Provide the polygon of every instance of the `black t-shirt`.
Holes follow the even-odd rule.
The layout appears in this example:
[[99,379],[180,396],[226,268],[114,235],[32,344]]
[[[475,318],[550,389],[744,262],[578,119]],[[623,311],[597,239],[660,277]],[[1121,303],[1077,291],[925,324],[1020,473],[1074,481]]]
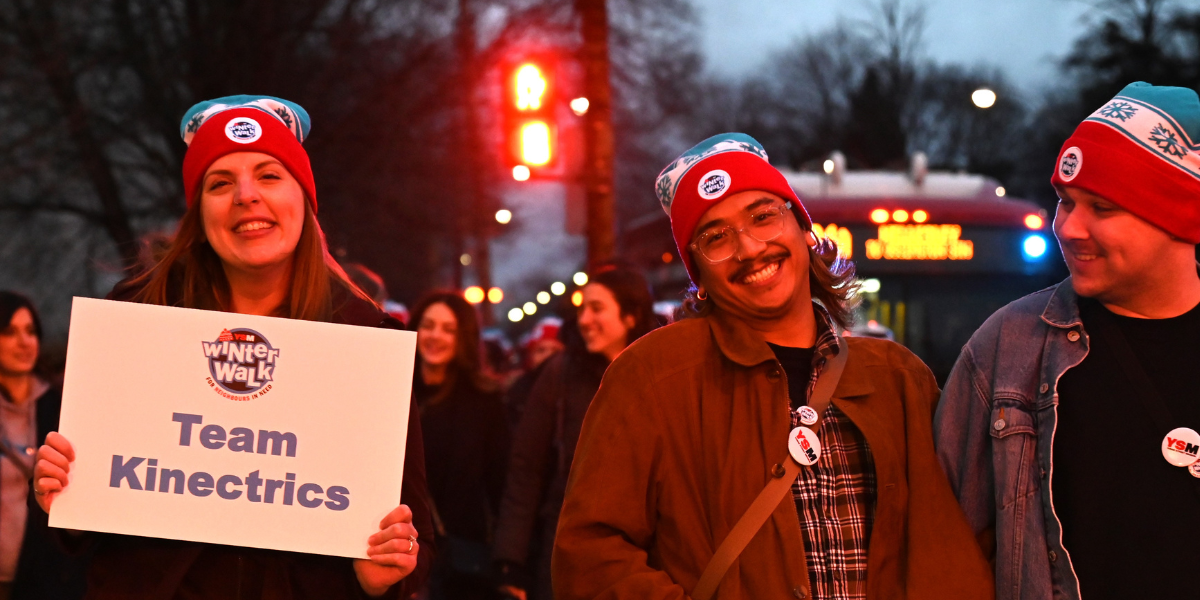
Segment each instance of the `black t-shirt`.
[[807,390],[812,371],[812,365],[815,349],[811,347],[803,348],[786,347],[768,343],[779,361],[787,377],[789,397],[793,411],[807,403]]
[[1153,320],[1124,317],[1110,313],[1096,300],[1080,299],[1083,324],[1090,337],[1090,353],[1080,365],[1067,371],[1060,380],[1057,429],[1054,440],[1053,501],[1064,532],[1064,544],[1079,578],[1082,598],[1200,598],[1196,572],[1200,565],[1200,499],[1192,488],[1198,483],[1187,470],[1167,463],[1160,450],[1165,431],[1159,431],[1145,408],[1147,404],[1117,358],[1112,342],[1095,324],[1098,317],[1114,320],[1176,421],[1171,427],[1189,427],[1200,432],[1200,306],[1174,318]]

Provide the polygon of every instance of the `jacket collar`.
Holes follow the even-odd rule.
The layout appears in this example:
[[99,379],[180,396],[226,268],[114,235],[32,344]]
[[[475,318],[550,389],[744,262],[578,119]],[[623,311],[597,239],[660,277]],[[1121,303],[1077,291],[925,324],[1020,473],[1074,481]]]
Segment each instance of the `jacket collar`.
[[[716,309],[708,318],[709,323],[718,347],[725,356],[734,362],[744,366],[751,367],[769,361],[775,360],[776,356],[761,335],[738,319]],[[812,305],[817,328],[816,343],[821,346],[822,338],[827,332],[834,331],[832,320],[825,308],[814,302]],[[835,345],[833,352],[837,351]]]
[[1058,284],[1053,292],[1041,317],[1043,321],[1052,326],[1060,328],[1071,328],[1082,324],[1079,310],[1078,297],[1073,288],[1071,276]]
[[[36,375],[33,374],[28,396],[26,399],[26,405],[32,405],[36,403],[46,391],[50,389],[50,384]],[[0,385],[0,401],[15,404],[15,403],[8,390],[2,385]]]
[[[737,319],[715,309],[706,319],[709,323],[718,348],[723,355],[735,363],[747,367],[753,367],[766,362],[775,361],[776,357],[761,335]],[[834,393],[835,398],[846,399],[870,395],[875,389],[871,379],[858,369],[859,361],[851,361],[846,367]],[[813,303],[818,328],[829,327],[832,321],[823,307]]]
[[[1065,280],[1059,283],[1052,294],[1042,315],[1042,320],[1052,326],[1062,328],[1070,328],[1081,325],[1078,297],[1073,288],[1072,279],[1069,275]],[[1200,261],[1197,261],[1197,269],[1200,273]]]
[[753,367],[776,358],[762,336],[736,318],[716,309],[707,318],[718,348],[724,356],[736,363],[746,367]]

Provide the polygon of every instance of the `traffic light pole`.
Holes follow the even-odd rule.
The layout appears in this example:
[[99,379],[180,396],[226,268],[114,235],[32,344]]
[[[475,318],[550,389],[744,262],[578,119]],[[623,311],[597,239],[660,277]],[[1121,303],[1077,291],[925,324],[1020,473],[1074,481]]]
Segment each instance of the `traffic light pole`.
[[[462,146],[468,166],[464,173],[467,179],[468,209],[464,215],[467,227],[475,242],[472,257],[472,265],[477,273],[478,285],[485,291],[491,288],[490,234],[491,224],[489,220],[495,205],[494,200],[484,185],[485,161],[482,150],[475,101],[476,86],[478,78],[475,17],[470,4],[472,0],[458,0],[457,47],[460,62],[461,98],[461,123]],[[495,322],[491,302],[482,302],[479,306],[483,323],[487,327]]]
[[614,194],[613,182],[614,144],[611,92],[609,73],[608,26],[606,0],[574,0],[574,7],[582,23],[583,44],[580,53],[580,61],[584,68],[585,82],[584,86],[589,105],[584,121],[586,153],[583,174],[587,204],[587,255],[589,267],[611,259],[615,254]]

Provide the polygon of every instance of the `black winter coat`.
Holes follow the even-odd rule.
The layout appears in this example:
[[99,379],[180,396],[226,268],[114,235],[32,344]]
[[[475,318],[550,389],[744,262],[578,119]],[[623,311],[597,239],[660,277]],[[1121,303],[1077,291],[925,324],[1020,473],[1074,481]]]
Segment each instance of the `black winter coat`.
[[420,408],[422,428],[426,433],[426,460],[429,467],[429,491],[446,534],[465,540],[486,544],[490,542],[502,491],[509,440],[507,422],[499,391],[485,391],[463,378],[442,398],[436,398],[437,389],[424,384],[418,368],[414,385],[415,401]]
[[493,553],[494,559],[530,566],[537,580],[534,588],[543,591],[539,598],[549,598],[549,555],[575,449],[587,410],[598,389],[608,363],[600,356],[574,348],[548,359],[533,387],[521,419],[515,431]]
[[[12,600],[72,600],[84,597],[85,588],[86,556],[74,556],[67,553],[48,526],[48,516],[37,504],[31,481],[27,499],[28,505],[25,532],[13,585]],[[62,396],[60,388],[50,387],[36,401],[36,432],[38,444],[42,444],[50,431],[55,431],[58,427]]]

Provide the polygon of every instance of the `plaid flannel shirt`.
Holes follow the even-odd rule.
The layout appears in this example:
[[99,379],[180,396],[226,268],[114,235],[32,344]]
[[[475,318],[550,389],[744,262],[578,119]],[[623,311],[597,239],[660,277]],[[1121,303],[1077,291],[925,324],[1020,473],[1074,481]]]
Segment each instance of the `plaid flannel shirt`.
[[[823,450],[816,465],[802,467],[792,489],[803,532],[813,600],[857,600],[866,598],[866,586],[868,547],[876,502],[876,484],[873,458],[865,437],[849,419],[830,403],[817,432]],[[818,336],[813,357],[813,365],[806,396],[810,396],[829,356],[835,356],[839,350],[831,318],[825,308],[814,305],[817,318]],[[792,428],[801,426],[799,410],[791,410]]]

